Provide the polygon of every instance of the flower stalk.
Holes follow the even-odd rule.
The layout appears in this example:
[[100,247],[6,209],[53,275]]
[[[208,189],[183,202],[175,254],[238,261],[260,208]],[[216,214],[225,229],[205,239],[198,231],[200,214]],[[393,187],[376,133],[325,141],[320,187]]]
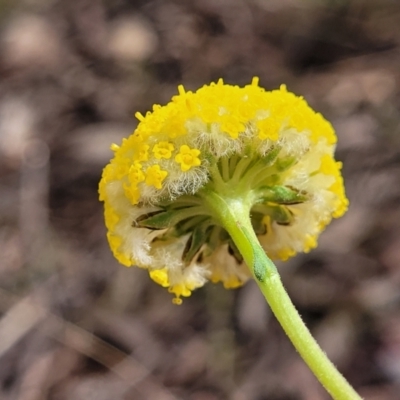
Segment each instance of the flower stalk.
[[361,398],[325,354],[307,328],[287,293],[281,281],[280,276],[274,264],[268,257],[260,245],[252,226],[248,206],[239,198],[224,198],[214,192],[204,192],[204,200],[214,216],[231,236],[249,268],[272,311],[296,349],[320,382],[335,400],[361,400]]

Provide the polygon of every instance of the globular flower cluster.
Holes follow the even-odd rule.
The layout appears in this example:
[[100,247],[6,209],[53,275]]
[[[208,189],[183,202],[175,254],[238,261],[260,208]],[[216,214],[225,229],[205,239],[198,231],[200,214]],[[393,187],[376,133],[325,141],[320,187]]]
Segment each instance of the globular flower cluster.
[[226,288],[238,287],[248,279],[250,274],[230,237],[208,210],[203,200],[208,190],[233,194],[249,206],[253,227],[264,249],[270,257],[284,260],[299,252],[306,252],[316,246],[318,236],[333,217],[339,217],[346,211],[348,203],[344,190],[340,163],[333,159],[336,137],[331,125],[318,113],[314,112],[303,99],[287,91],[285,87],[268,92],[258,86],[258,79],[254,78],[251,84],[244,87],[227,85],[221,80],[192,92],[179,87],[179,93],[165,106],[156,105],[144,116],[137,112],[138,127],[120,146],[113,144],[114,157],[104,169],[99,188],[100,199],[104,202],[108,241],[115,257],[126,266],[135,265],[147,269],[151,278],[174,294],[176,303],[209,280],[213,282],[222,282]]

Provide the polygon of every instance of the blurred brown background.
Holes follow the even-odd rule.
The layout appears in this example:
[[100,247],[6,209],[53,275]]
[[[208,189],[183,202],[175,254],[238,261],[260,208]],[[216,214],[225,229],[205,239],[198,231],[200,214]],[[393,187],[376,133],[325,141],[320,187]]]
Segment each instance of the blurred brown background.
[[165,104],[181,82],[191,90],[222,76],[227,83],[246,84],[256,75],[264,88],[273,89],[284,83],[332,121],[339,136],[337,157],[344,162],[344,173],[351,206],[345,217],[333,223],[321,237],[319,248],[279,266],[289,293],[323,348],[355,387],[367,400],[395,400],[400,398],[400,30],[400,3],[388,0],[297,1],[293,0],[153,0],[0,0],[0,399],[30,400],[186,399],[193,400],[318,400],[329,399],[289,343],[252,282],[239,290],[227,291],[217,284],[197,291],[180,306],[171,304],[171,295],[151,282],[144,271],[124,268],[113,259],[105,239],[101,204],[97,200],[97,184],[103,167],[111,157],[110,144],[129,134],[135,127],[134,111],[146,112],[153,103]]

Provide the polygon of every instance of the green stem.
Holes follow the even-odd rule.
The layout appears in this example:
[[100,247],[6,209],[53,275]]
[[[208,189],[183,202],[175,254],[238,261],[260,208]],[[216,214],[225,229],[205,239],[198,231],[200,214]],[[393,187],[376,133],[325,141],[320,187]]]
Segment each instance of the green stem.
[[240,180],[242,176],[242,175],[246,169],[250,164],[252,162],[252,158],[250,157],[243,157],[238,163],[235,169],[232,179],[231,184],[236,185]]
[[212,212],[214,217],[229,233],[250,269],[258,285],[265,297],[270,307],[286,333],[299,353],[321,383],[335,400],[360,400],[361,398],[336,368],[319,346],[305,325],[283,286],[277,270],[273,263],[267,256],[259,243],[250,221],[250,207],[242,199],[222,197],[213,191],[207,191],[203,198]]
[[226,157],[224,157],[220,159],[221,165],[221,175],[224,181],[228,181],[230,177],[230,172],[229,159]]

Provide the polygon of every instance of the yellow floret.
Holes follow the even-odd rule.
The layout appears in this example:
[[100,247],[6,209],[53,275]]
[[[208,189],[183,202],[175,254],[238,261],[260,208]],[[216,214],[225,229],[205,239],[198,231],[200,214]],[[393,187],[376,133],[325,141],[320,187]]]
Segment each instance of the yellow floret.
[[123,185],[124,193],[126,197],[132,205],[135,205],[139,203],[140,197],[140,191],[137,184],[133,184],[129,185],[125,184]]
[[275,141],[277,140],[279,136],[279,132],[282,125],[282,123],[279,119],[273,118],[266,118],[261,120],[257,121],[256,125],[258,129],[258,137],[263,140],[268,139]]
[[155,188],[160,189],[162,188],[162,183],[167,176],[168,172],[161,169],[159,165],[154,165],[148,168],[147,167],[146,174],[145,183],[150,186],[154,186]]
[[225,117],[221,119],[221,123],[220,126],[222,131],[227,133],[230,136],[235,139],[239,136],[240,132],[244,132],[245,128],[244,124],[238,119],[234,116],[225,116]]
[[137,184],[145,180],[145,177],[142,169],[142,165],[137,161],[135,161],[133,165],[129,168],[129,173],[128,178],[130,183],[133,184]]
[[155,158],[160,159],[164,158],[165,159],[170,159],[172,155],[173,149],[174,151],[174,146],[173,144],[168,142],[163,141],[158,143],[154,146],[152,150],[154,154]]
[[136,161],[140,161],[139,162],[148,160],[148,151],[150,147],[148,144],[147,144],[141,143],[136,150],[137,155],[136,156]]
[[189,170],[193,167],[197,167],[197,166],[201,165],[201,161],[198,156],[201,154],[200,150],[196,149],[191,149],[189,146],[185,145],[181,145],[179,153],[175,156],[175,161],[181,165],[181,169],[184,173],[185,172]]
[[151,279],[163,287],[169,287],[170,283],[169,285],[168,270],[165,268],[158,270],[153,270],[149,272]]

